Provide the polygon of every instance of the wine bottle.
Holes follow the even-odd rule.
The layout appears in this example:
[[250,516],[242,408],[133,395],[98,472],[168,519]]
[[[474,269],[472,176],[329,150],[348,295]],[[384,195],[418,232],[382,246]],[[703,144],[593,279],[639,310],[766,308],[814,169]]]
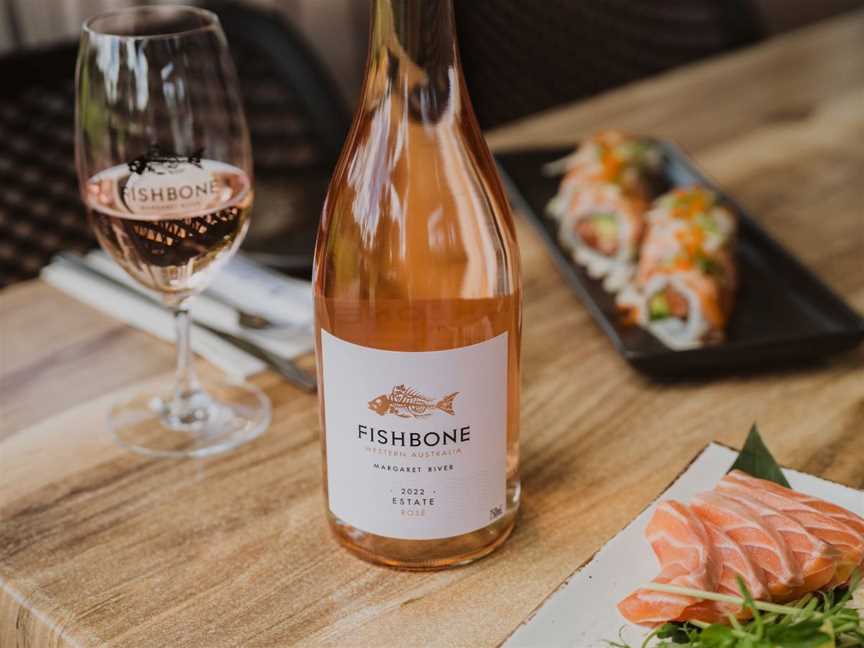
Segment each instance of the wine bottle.
[[328,189],[316,246],[313,281],[326,497],[330,527],[340,543],[365,560],[405,569],[424,570],[464,564],[487,554],[503,543],[513,528],[520,499],[518,468],[521,308],[519,259],[512,217],[493,162],[471,108],[457,54],[452,0],[374,0],[371,41],[366,76],[357,114]]

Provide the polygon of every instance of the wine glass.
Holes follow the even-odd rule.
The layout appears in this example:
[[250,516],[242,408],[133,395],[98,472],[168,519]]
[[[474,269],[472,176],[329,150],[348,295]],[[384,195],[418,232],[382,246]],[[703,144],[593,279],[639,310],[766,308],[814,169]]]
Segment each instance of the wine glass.
[[177,338],[177,366],[174,387],[159,393],[142,393],[112,407],[108,422],[117,441],[123,446],[151,456],[199,457],[225,451],[258,436],[270,423],[270,405],[265,395],[254,386],[223,381],[201,381],[195,373],[190,348],[189,299],[205,288],[215,274],[235,252],[247,232],[253,197],[251,148],[233,63],[217,16],[199,8],[162,5],[108,12],[88,19],[83,26],[76,73],[76,161],[81,193],[92,226],[101,245],[136,281],[161,294],[164,304],[174,312]]

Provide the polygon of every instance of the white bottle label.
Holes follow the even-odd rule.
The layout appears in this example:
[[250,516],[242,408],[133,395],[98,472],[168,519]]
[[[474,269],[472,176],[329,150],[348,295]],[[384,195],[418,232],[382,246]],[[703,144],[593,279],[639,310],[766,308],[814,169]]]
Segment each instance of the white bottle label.
[[366,532],[391,538],[425,540],[456,536],[488,526],[504,513],[506,506],[507,372],[508,352],[507,333],[475,345],[442,351],[418,352],[395,352],[359,346],[340,339],[322,330],[322,364],[329,506],[332,513],[345,522]]

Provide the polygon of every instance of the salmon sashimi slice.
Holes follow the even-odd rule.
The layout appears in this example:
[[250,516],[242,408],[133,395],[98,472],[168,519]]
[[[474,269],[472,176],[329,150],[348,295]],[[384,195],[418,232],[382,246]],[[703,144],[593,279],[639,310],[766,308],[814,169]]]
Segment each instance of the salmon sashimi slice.
[[779,485],[750,476],[741,471],[735,470],[726,475],[716,487],[718,491],[729,495],[748,496],[769,505],[801,523],[810,533],[837,549],[838,554],[835,574],[828,586],[833,587],[845,584],[857,566],[864,566],[864,535],[838,517],[833,518],[802,500],[791,496],[797,493]]
[[755,514],[759,516],[783,538],[802,577],[803,583],[789,595],[793,598],[799,598],[807,593],[816,591],[831,582],[836,572],[836,565],[839,552],[832,546],[812,534],[799,522],[776,509],[749,496],[737,495],[727,496],[748,508]]
[[699,621],[710,624],[728,623],[728,619],[727,615],[722,609],[722,605],[711,601],[702,601],[687,607],[675,621],[683,622],[686,621]]
[[832,518],[840,521],[864,535],[864,518],[838,505],[782,486],[776,483],[747,476],[742,471],[733,471],[754,481],[762,488],[769,491],[782,493],[823,513]]
[[719,493],[711,491],[700,494],[694,498],[691,507],[702,519],[713,523],[739,544],[753,563],[761,568],[765,577],[764,582],[773,599],[777,601],[790,601],[797,588],[803,584],[803,578],[782,535],[749,508],[733,499]]
[[[720,618],[717,609],[693,598],[675,594],[639,589],[618,603],[618,608],[623,617],[632,623],[650,626],[660,625],[673,620],[683,621],[697,619],[711,623]],[[676,567],[662,569],[660,573],[652,582],[687,587],[694,587],[690,574]]]
[[[710,540],[714,546],[722,567],[720,572],[717,589],[718,593],[740,596],[741,592],[738,583],[738,577],[742,579],[752,597],[757,600],[770,601],[770,593],[765,583],[765,576],[763,570],[754,563],[743,547],[714,523],[706,520],[704,524],[709,535]],[[741,607],[732,604],[716,603],[721,612],[734,614],[740,618],[744,616]]]
[[[646,536],[661,566],[661,572],[654,582],[667,583],[700,590],[715,591],[720,566],[704,525],[691,509],[679,502],[667,501],[658,505],[646,529]],[[680,620],[687,608],[700,602],[696,598],[638,589],[618,604],[619,611],[629,622],[646,625],[656,625],[672,620]]]
[[[720,565],[720,569],[716,589],[717,593],[740,596],[741,592],[738,583],[738,577],[742,579],[754,599],[766,601],[770,601],[770,594],[763,580],[764,576],[761,569],[753,563],[742,547],[711,521],[702,520]],[[738,605],[711,601],[703,601],[690,606],[681,614],[678,620],[685,621],[699,620],[708,623],[723,623],[728,621],[728,616],[732,615],[742,620],[750,617],[752,613]]]

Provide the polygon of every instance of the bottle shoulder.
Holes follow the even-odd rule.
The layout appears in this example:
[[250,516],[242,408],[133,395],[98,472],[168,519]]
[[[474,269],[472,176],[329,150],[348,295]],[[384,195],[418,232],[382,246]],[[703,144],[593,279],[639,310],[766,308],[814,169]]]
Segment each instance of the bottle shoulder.
[[336,289],[338,284],[359,281],[368,286],[383,282],[400,284],[400,289],[425,296],[461,286],[462,291],[482,297],[513,292],[518,288],[518,253],[509,208],[492,160],[479,133],[473,134],[461,120],[443,121],[431,126],[408,118],[391,106],[383,105],[358,119],[332,180],[323,212],[316,258],[316,278],[327,275],[319,288]]

